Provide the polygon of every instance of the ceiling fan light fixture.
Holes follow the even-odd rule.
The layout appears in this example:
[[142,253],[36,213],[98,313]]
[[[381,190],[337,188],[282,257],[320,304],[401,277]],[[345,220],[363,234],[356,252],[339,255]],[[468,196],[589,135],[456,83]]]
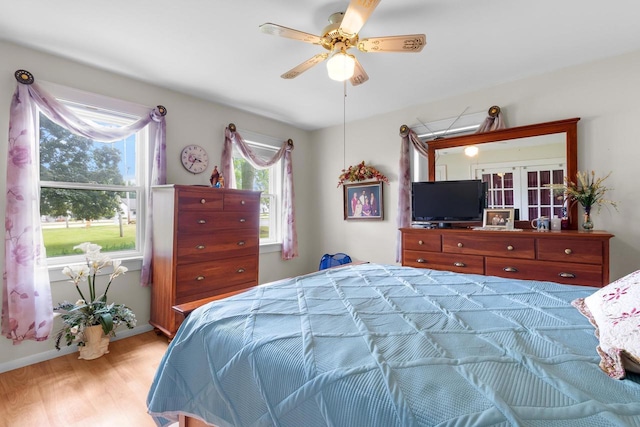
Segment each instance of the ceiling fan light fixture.
[[333,80],[340,81],[344,81],[349,79],[353,76],[355,68],[355,57],[341,50],[332,55],[327,62],[327,68],[329,77]]

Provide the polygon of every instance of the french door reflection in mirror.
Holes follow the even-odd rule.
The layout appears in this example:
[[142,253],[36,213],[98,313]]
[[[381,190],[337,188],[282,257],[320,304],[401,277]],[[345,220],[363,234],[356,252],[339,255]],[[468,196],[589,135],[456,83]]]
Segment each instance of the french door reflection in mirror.
[[566,166],[560,158],[548,161],[523,165],[509,164],[479,165],[472,168],[472,173],[474,177],[488,183],[488,208],[509,208],[517,209],[519,220],[530,220],[543,216],[552,217],[556,215],[561,218],[563,214],[563,203],[554,196],[552,191],[548,188],[546,184],[561,184],[566,173]]

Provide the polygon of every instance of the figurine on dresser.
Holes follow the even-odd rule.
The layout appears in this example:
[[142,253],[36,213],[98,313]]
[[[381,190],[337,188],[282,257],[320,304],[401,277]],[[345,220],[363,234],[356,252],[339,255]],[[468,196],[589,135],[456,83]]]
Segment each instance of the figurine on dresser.
[[220,174],[217,168],[217,166],[214,166],[214,168],[210,177],[210,182],[212,187],[218,187],[218,185]]

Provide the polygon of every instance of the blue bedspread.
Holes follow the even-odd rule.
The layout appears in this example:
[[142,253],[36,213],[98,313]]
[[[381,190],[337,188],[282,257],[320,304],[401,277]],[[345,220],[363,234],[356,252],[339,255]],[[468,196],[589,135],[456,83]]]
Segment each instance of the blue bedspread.
[[178,331],[161,363],[148,396],[148,410],[160,426],[175,420],[180,412],[219,426],[345,427],[444,426],[640,426],[640,376],[633,374],[623,381],[611,379],[599,369],[594,328],[569,302],[588,295],[596,289],[543,282],[523,281],[385,265],[367,264],[328,270],[259,287],[227,299],[208,304],[193,312]]

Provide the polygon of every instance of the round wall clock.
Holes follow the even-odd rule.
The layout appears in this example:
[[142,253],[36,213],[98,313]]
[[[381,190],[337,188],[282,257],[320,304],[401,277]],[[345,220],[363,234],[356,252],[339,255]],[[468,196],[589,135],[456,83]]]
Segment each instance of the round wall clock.
[[202,173],[207,169],[209,160],[208,155],[205,149],[200,146],[196,145],[188,145],[182,150],[181,157],[181,161],[183,166],[190,172],[194,174]]

